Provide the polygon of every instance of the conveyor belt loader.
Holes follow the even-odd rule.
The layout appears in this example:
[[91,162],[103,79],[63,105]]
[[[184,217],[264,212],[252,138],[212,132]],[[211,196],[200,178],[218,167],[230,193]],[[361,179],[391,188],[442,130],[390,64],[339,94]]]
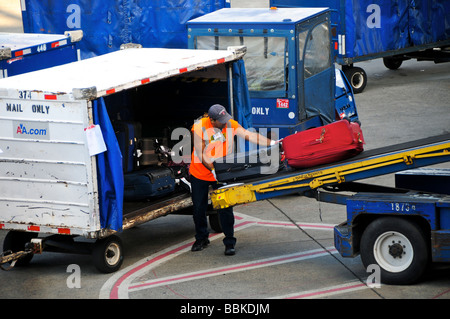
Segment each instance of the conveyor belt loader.
[[[301,193],[307,196],[315,196],[318,200],[347,205],[347,221],[335,227],[335,246],[343,257],[353,257],[360,254],[365,267],[378,264],[380,282],[391,284],[408,284],[417,281],[425,271],[429,260],[450,263],[450,197],[446,194],[420,193],[409,190],[356,183],[355,181],[377,176],[441,163],[450,161],[450,134],[438,136],[401,144],[366,151],[351,159],[330,165],[295,171],[285,171],[240,185],[227,187],[214,191],[211,196],[213,207],[217,209],[266,199],[293,193]],[[350,195],[341,195],[338,191],[357,192]],[[450,172],[447,177],[450,184]]]

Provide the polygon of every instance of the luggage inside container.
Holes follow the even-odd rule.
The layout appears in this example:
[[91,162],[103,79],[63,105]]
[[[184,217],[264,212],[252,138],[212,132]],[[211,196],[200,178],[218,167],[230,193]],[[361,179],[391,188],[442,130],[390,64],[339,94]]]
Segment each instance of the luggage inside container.
[[[229,89],[226,74],[227,69],[223,64],[207,69],[173,77],[155,82],[129,90],[122,91],[104,98],[108,114],[115,131],[119,144],[125,144],[126,150],[121,146],[124,168],[124,175],[135,174],[153,168],[170,168],[175,184],[172,192],[167,192],[161,196],[153,196],[149,194],[148,198],[144,198],[141,194],[124,198],[124,213],[135,210],[137,206],[146,206],[184,193],[189,194],[189,186],[180,180],[184,177],[189,181],[188,165],[191,154],[191,149],[179,150],[178,143],[184,138],[190,138],[190,130],[195,120],[206,113],[211,105],[218,103],[229,109]],[[120,141],[126,134],[119,128],[124,126],[138,128],[133,130],[135,134],[126,138],[126,142]],[[180,154],[183,162],[170,156],[171,151]],[[125,185],[125,190],[137,188],[130,185]],[[124,183],[132,179],[127,177]],[[173,189],[168,184],[166,189]]]
[[285,168],[280,156],[280,148],[279,144],[277,144],[266,148],[261,146],[259,149],[241,153],[235,154],[229,157],[219,158],[214,161],[214,165],[218,182],[236,182],[257,177],[271,175]]

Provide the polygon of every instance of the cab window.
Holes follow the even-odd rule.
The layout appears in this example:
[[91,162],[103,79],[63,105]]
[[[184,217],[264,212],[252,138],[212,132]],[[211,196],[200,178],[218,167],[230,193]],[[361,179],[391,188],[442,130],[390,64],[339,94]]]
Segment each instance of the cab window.
[[[304,75],[305,79],[310,77],[323,71],[327,69],[331,66],[330,49],[330,37],[328,24],[325,22],[316,26],[309,34],[307,38],[307,42],[304,51]],[[300,58],[303,54],[303,43],[299,43],[300,52]]]
[[250,91],[283,91],[284,96],[287,89],[287,75],[288,57],[286,51],[286,40],[282,37],[241,37],[219,36],[197,36],[196,49],[207,49],[226,50],[228,46],[235,46],[244,45],[248,48],[244,58],[246,69],[248,85]]

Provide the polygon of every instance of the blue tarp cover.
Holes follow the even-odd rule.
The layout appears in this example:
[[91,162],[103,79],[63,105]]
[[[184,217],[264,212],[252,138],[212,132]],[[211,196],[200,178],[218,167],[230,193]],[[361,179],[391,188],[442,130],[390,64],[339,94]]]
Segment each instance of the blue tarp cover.
[[251,104],[244,61],[242,59],[233,63],[233,100],[235,107],[236,112],[235,116],[235,120],[239,122],[245,129],[251,128],[253,124],[252,121]]
[[344,57],[351,58],[398,50],[415,46],[426,45],[450,40],[450,0],[321,0],[271,0],[270,5],[284,7],[317,7],[326,6],[331,8],[336,14],[332,14],[332,23],[337,24],[337,33],[346,36]]
[[99,199],[100,219],[100,224],[102,229],[109,229],[117,231],[122,231],[123,209],[123,202],[124,182],[122,164],[122,157],[120,149],[103,98],[99,98],[93,102],[94,123],[100,125],[102,133],[107,149],[107,151],[97,155],[97,175]]
[[223,8],[227,5],[225,0],[141,0],[137,1],[119,0],[62,0],[58,1],[50,0],[22,0],[22,18],[25,33],[53,33],[60,34],[72,30],[83,30],[84,35],[78,46],[81,52],[82,59],[118,50],[121,44],[128,43],[136,43],[148,47],[187,48],[187,34],[185,24],[188,20],[213,11]]

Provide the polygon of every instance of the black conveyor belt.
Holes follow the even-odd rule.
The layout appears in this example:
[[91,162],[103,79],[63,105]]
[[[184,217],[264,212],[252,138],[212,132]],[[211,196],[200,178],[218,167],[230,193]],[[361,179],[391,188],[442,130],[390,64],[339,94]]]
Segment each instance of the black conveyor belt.
[[304,172],[308,172],[312,170],[318,170],[341,165],[348,163],[356,162],[368,159],[374,157],[386,154],[399,152],[405,150],[418,148],[446,141],[450,141],[450,133],[445,133],[445,134],[434,136],[412,141],[400,143],[388,146],[381,147],[379,148],[366,150],[356,156],[340,161],[318,166],[302,169],[283,169],[271,175],[267,175],[255,178],[242,180],[236,180],[236,182],[255,183],[269,179],[276,178],[282,178],[285,176],[295,174],[301,174]]

